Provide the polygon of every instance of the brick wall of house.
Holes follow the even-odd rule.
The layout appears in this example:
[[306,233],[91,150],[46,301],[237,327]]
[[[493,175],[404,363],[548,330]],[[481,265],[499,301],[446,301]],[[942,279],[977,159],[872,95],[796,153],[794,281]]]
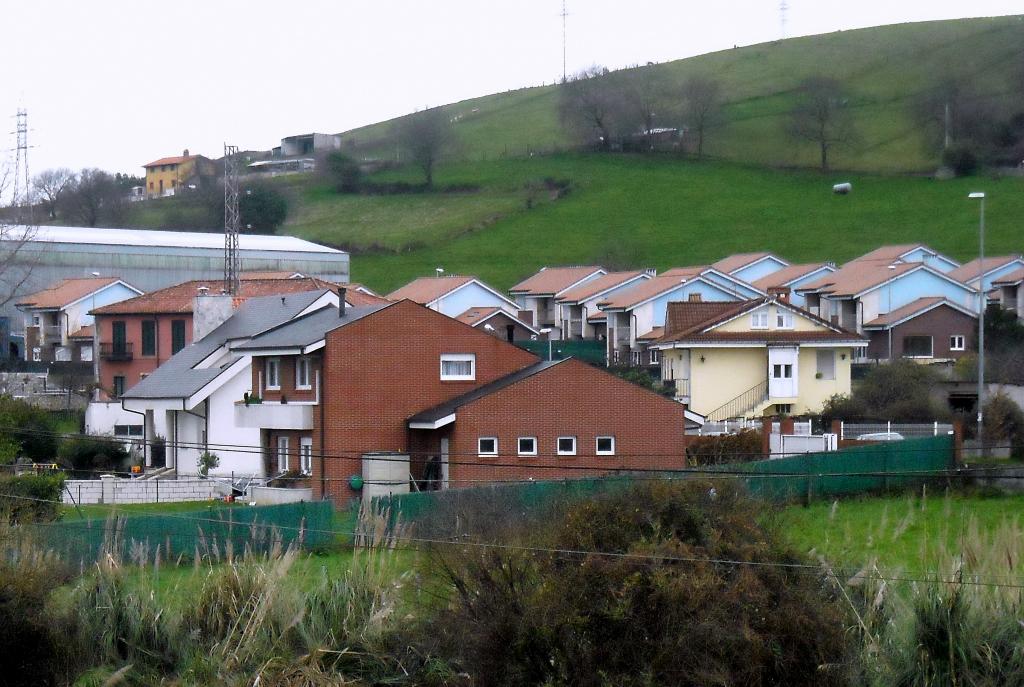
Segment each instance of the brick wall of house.
[[[325,485],[330,497],[343,501],[355,495],[343,482],[348,476],[361,473],[361,457],[364,452],[387,450],[406,452],[409,440],[407,420],[412,415],[536,362],[537,358],[528,352],[410,301],[402,301],[328,334],[323,354],[324,420],[323,448],[328,482],[321,482],[320,461],[314,460],[314,497],[319,498]],[[444,353],[474,353],[476,357],[476,380],[470,381],[440,381],[440,356]],[[314,450],[319,452],[322,427],[319,413],[314,414]]]
[[274,390],[266,389],[266,365],[267,357],[254,357],[251,369],[252,376],[251,389],[254,394],[259,395],[262,387],[262,398],[267,401],[274,402],[279,402],[283,395],[288,401],[311,402],[316,401],[316,394],[317,376],[321,368],[322,362],[321,354],[316,352],[305,357],[310,360],[310,371],[309,375],[310,389],[297,389],[296,384],[296,361],[301,356],[275,356],[280,362],[279,377],[280,389]]
[[[893,328],[892,335],[893,358],[898,358],[904,355],[904,336],[932,336],[933,358],[958,358],[969,351],[955,351],[950,349],[950,337],[955,335],[964,337],[965,348],[969,349],[976,345],[977,319],[947,306],[942,305]],[[874,359],[887,359],[889,337],[887,331],[871,331],[867,357]]]
[[[580,361],[569,360],[460,408],[451,432],[449,482],[454,487],[473,486],[485,481],[575,478],[600,475],[612,470],[677,469],[685,467],[685,429],[684,406]],[[478,456],[479,437],[498,437],[498,455],[493,457]],[[562,436],[576,436],[576,456],[557,455],[556,442]],[[615,455],[596,455],[596,436],[615,437]],[[536,437],[537,456],[518,456],[518,437]]]

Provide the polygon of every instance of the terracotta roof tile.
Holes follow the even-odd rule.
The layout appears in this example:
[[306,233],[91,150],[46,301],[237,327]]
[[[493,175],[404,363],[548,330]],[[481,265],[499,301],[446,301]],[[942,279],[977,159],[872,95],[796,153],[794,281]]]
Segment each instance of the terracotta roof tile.
[[519,293],[531,295],[553,295],[558,294],[583,279],[604,269],[598,266],[571,266],[567,267],[546,267],[515,285],[508,291],[512,293]]
[[165,157],[143,165],[144,168],[159,166],[164,165],[180,164],[187,161],[195,159],[202,156],[196,155],[191,155],[187,156],[181,156]]
[[695,266],[677,267],[671,268],[657,275],[659,277],[684,277],[689,278],[700,274],[709,269],[709,266],[704,265],[702,266]]
[[890,264],[884,261],[861,261],[857,260],[844,265],[839,269],[797,289],[802,292],[819,290],[833,296],[854,296],[867,290],[885,283],[892,278],[923,267],[923,263],[895,263],[890,270]]
[[679,286],[684,280],[688,281],[690,277],[686,276],[668,275],[667,273],[650,279],[641,281],[631,287],[613,295],[607,299],[598,303],[601,308],[627,308]]
[[88,325],[80,328],[69,335],[69,339],[92,339],[94,336],[94,325]]
[[743,313],[773,302],[782,303],[769,298],[727,303],[705,302],[669,302],[666,317],[665,333],[659,342],[736,343],[782,343],[810,341],[834,341],[838,342],[865,341],[863,337],[835,326],[806,310],[788,303],[784,304],[802,317],[828,328],[821,331],[801,331],[770,329],[739,332],[716,332],[713,327]]
[[928,250],[932,250],[925,245],[920,243],[914,243],[910,244],[902,244],[882,246],[871,251],[849,262],[883,262],[890,263],[895,261],[907,253],[919,248],[924,248]]
[[711,267],[728,274],[740,269],[769,256],[782,260],[769,252],[764,251],[760,252],[742,253],[728,256],[712,264]]
[[459,321],[473,326],[479,322],[486,319],[497,312],[504,312],[501,308],[492,306],[487,306],[483,307],[471,307],[459,315],[454,318]]
[[104,287],[119,281],[119,277],[91,277],[89,278],[66,279],[51,287],[21,298],[15,305],[30,308],[59,308],[76,301]]
[[444,276],[440,277],[421,277],[390,293],[387,298],[393,301],[408,299],[421,304],[428,304],[475,279],[471,276]]
[[239,276],[240,280],[269,279],[282,279],[301,278],[307,276],[299,272],[293,271],[251,271],[247,272],[242,272]]
[[827,266],[827,263],[807,263],[803,264],[790,265],[753,282],[752,285],[764,291],[770,288],[775,288],[788,285],[789,283]]
[[586,300],[602,292],[616,287],[642,276],[645,273],[641,270],[634,271],[612,272],[601,276],[567,290],[558,297],[558,302],[577,302]]
[[661,338],[664,333],[664,327],[660,326],[656,326],[646,333],[637,337],[637,341],[653,341]]
[[[981,266],[981,261],[976,258],[947,273],[951,277],[965,283],[977,279]],[[1008,255],[1002,256],[985,257],[983,271],[987,273],[1008,264],[1021,260],[1021,255]]]
[[1022,268],[1004,275],[994,281],[993,284],[1000,285],[1004,284],[1011,285],[1024,281],[1024,266]]
[[883,327],[915,316],[935,306],[944,304],[959,311],[965,310],[960,306],[956,306],[943,297],[922,297],[890,312],[883,314],[864,324],[863,327]]
[[[92,312],[99,315],[126,314],[151,314],[192,313],[194,300],[201,285],[209,287],[211,293],[216,293],[221,283],[219,279],[195,280],[186,282],[117,303],[98,308]],[[311,278],[283,279],[249,280],[240,282],[240,292],[234,302],[238,304],[252,297],[304,292],[322,289],[335,289],[337,285],[333,283]],[[353,306],[372,304],[363,302],[363,299],[374,298],[374,304],[380,300],[359,292],[350,291],[346,298]]]

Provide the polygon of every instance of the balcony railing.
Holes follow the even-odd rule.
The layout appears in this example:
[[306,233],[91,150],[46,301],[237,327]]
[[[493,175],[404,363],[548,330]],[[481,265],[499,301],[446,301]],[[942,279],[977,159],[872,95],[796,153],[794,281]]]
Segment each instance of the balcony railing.
[[243,401],[235,404],[235,425],[241,427],[268,429],[278,429],[309,430],[313,428],[313,410],[316,405],[309,403],[284,403],[263,401],[265,402],[246,405]]
[[133,344],[130,342],[121,342],[111,343],[100,343],[100,355],[101,359],[109,361],[129,361],[133,359]]
[[688,400],[690,396],[690,379],[673,379],[671,380],[664,380],[662,385],[674,389],[674,398],[681,400]]

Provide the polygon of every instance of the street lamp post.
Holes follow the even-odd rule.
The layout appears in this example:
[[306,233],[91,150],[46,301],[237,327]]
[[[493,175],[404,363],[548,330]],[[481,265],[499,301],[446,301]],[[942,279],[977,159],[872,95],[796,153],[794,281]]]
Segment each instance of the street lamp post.
[[977,420],[977,429],[979,445],[983,447],[983,407],[984,385],[984,323],[987,300],[983,281],[984,271],[984,240],[985,218],[985,202],[986,194],[982,192],[973,192],[969,194],[969,199],[976,199],[980,201],[979,229],[979,273],[978,278],[979,304],[978,335],[978,372],[977,393],[978,397]]

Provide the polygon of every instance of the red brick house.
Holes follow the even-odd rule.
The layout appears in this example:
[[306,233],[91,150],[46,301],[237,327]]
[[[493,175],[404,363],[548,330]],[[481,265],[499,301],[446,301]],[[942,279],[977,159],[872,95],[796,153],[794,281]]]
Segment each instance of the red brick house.
[[[685,406],[575,360],[545,362],[506,341],[408,300],[391,304],[343,309],[324,308],[274,328],[233,349],[253,356],[253,391],[263,403],[244,408],[264,418],[262,435],[272,470],[297,469],[310,473],[315,498],[327,497],[344,502],[359,495],[349,485],[350,477],[362,474],[364,454],[386,451],[408,456],[408,476],[424,488],[468,486],[489,481],[593,476],[611,471],[645,469],[677,469],[685,466]],[[288,418],[295,401],[314,404],[310,427],[295,427]]]

